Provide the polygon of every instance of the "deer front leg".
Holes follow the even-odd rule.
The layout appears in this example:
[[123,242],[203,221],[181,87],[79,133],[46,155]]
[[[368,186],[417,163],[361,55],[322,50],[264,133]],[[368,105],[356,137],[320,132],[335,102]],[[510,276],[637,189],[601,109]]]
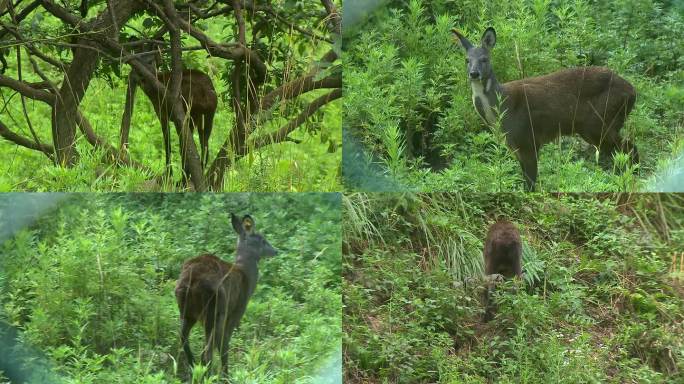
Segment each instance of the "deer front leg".
[[221,343],[220,348],[219,346],[220,351],[222,366],[222,372],[228,377],[229,351],[229,347],[232,334],[235,329],[239,323],[240,319],[236,316],[236,318],[228,319]]
[[516,153],[521,166],[524,180],[525,184],[525,191],[528,192],[534,191],[538,172],[537,165],[537,158],[535,150],[518,150]]
[[187,358],[189,366],[192,367],[194,366],[194,360],[192,352],[190,348],[189,341],[189,335],[192,328],[195,322],[194,320],[189,320],[186,318],[181,318],[181,339],[182,347]]
[[213,356],[213,351],[215,344],[216,331],[215,327],[214,312],[213,310],[207,310],[207,316],[205,322],[205,348],[202,355],[202,362],[204,366],[208,366],[212,362]]

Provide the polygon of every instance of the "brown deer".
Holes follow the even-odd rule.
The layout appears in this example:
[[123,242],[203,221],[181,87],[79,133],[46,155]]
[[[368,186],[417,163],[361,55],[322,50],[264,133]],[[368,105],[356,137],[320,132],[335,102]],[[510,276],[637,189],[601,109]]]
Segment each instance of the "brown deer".
[[255,232],[255,223],[251,216],[246,215],[241,219],[231,213],[232,226],[238,235],[236,258],[233,264],[224,261],[212,254],[204,254],[186,261],[183,265],[181,273],[176,285],[175,294],[180,313],[182,346],[190,366],[194,365],[193,355],[189,345],[190,330],[198,320],[203,324],[205,332],[205,346],[202,357],[203,364],[208,365],[212,360],[213,348],[219,349],[224,374],[228,372],[228,353],[231,336],[244,314],[249,300],[255,289],[258,278],[258,262],[263,257],[272,257],[278,253],[261,234]]
[[[486,278],[493,280],[494,275],[500,279],[505,278],[522,277],[522,243],[519,232],[515,225],[508,221],[504,220],[500,220],[489,227],[485,242],[483,252]],[[488,283],[484,293],[484,302],[485,308],[484,321],[487,322],[493,318],[493,305],[490,304],[490,292],[494,284]]]
[[[217,107],[217,96],[211,78],[203,72],[195,69],[184,69],[182,72],[181,95],[186,113],[189,111],[191,133],[196,126],[200,138],[201,161],[203,168],[207,165],[209,156],[208,147],[208,142],[212,131],[214,115]],[[156,114],[161,123],[165,149],[166,168],[170,169],[170,158],[171,148],[169,132],[169,118],[170,114],[163,101],[167,93],[159,93],[145,82],[141,82],[141,87],[152,103]],[[158,80],[168,89],[171,74],[170,70],[157,73]]]
[[545,144],[552,141],[560,135],[578,134],[587,142],[597,147],[602,155],[610,155],[617,151],[623,151],[630,154],[633,164],[638,162],[637,148],[628,140],[620,138],[619,132],[635,103],[636,95],[633,85],[605,67],[582,67],[563,70],[542,76],[527,78],[502,84],[498,83],[490,63],[490,52],[496,42],[496,31],[490,27],[483,34],[480,47],[476,47],[457,30],[452,30],[466,54],[466,66],[472,90],[472,100],[477,111],[486,124],[494,126],[500,118],[502,131],[506,134],[507,145],[514,151],[520,163],[524,177],[526,191],[534,190],[538,172],[537,167],[539,149]]

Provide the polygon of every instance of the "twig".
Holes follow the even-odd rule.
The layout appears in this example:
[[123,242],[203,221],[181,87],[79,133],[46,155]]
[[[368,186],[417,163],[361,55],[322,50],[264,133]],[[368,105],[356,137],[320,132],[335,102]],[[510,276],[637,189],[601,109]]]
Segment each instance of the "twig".
[[272,143],[277,143],[286,140],[288,135],[304,122],[319,109],[323,106],[334,100],[338,99],[342,97],[342,89],[338,88],[329,93],[318,98],[313,101],[295,118],[282,127],[277,131],[263,137],[258,138],[254,140],[254,149],[259,148]]

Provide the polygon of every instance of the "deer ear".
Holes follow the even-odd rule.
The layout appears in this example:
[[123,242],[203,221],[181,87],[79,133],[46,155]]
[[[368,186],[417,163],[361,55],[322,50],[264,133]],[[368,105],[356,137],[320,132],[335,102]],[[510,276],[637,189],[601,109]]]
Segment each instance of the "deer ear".
[[239,217],[231,213],[231,222],[235,232],[241,235],[245,232],[241,221]]
[[468,39],[461,33],[456,28],[452,29],[452,33],[454,34],[457,39],[458,44],[464,49],[467,51],[468,50],[472,48],[472,45]]
[[255,222],[253,218],[249,215],[245,215],[242,220],[242,226],[244,230],[247,234],[252,234],[254,231],[255,226]]
[[481,46],[489,50],[490,50],[495,46],[496,40],[496,33],[493,27],[488,27],[483,34],[481,41]]

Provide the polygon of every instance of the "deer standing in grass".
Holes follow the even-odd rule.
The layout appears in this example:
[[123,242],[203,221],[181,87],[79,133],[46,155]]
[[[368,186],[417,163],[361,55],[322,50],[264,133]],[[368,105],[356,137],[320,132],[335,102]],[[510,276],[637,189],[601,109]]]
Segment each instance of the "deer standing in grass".
[[260,234],[255,232],[255,222],[248,214],[241,219],[231,213],[231,221],[238,238],[235,263],[230,264],[211,254],[204,254],[186,261],[183,265],[181,273],[176,285],[175,294],[180,313],[182,346],[190,366],[194,365],[193,355],[189,345],[189,333],[194,324],[199,321],[203,324],[205,332],[205,346],[202,356],[203,365],[208,365],[212,360],[213,348],[219,349],[223,371],[227,375],[229,345],[232,334],[246,311],[247,304],[255,289],[258,278],[258,263],[261,258],[275,256],[279,252]]
[[[191,69],[183,69],[182,74],[181,89],[180,93],[184,109],[190,116],[190,129],[193,133],[196,126],[200,140],[201,160],[203,169],[207,165],[209,156],[208,143],[213,125],[213,120],[217,105],[217,96],[211,78],[202,71]],[[141,87],[152,103],[156,114],[161,123],[164,144],[166,167],[170,170],[170,156],[171,150],[169,124],[170,113],[162,100],[167,96],[165,92],[160,94],[153,88],[142,82]],[[171,77],[171,71],[157,73],[157,78],[165,86],[164,91],[168,90]]]
[[[484,259],[486,280],[492,281],[493,274],[501,280],[501,277],[505,278],[522,277],[522,241],[518,230],[515,225],[508,221],[504,220],[500,220],[489,227],[485,241],[483,255]],[[484,302],[485,308],[484,321],[488,323],[493,317],[494,306],[490,302],[490,292],[496,284],[488,282],[485,289],[484,296]]]
[[[582,67],[562,70],[544,76],[532,77],[500,84],[495,77],[490,60],[490,52],[496,42],[496,31],[490,27],[483,34],[480,47],[476,47],[456,29],[452,30],[466,54],[466,66],[472,90],[472,99],[477,112],[488,125],[494,126],[500,118],[502,131],[506,134],[507,145],[514,151],[521,165],[526,191],[534,190],[537,177],[538,152],[542,146],[562,135],[578,134],[588,143],[598,148],[602,155],[610,155],[617,151],[629,153],[633,163],[639,162],[636,146],[628,140],[620,138],[619,132],[635,103],[636,95],[633,85],[605,67]],[[501,111],[502,116],[497,116],[497,110]]]

